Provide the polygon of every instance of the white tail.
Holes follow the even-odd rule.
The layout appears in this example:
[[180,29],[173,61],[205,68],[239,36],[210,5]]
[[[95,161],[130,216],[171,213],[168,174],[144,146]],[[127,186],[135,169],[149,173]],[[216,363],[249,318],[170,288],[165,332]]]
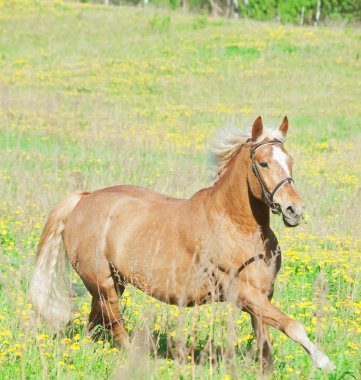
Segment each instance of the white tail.
[[50,215],[43,230],[38,247],[36,263],[34,271],[29,288],[29,293],[31,301],[37,315],[41,316],[47,323],[56,328],[59,329],[71,319],[72,313],[72,303],[69,294],[70,287],[66,275],[66,270],[67,256],[64,247],[62,233],[63,233],[66,221],[80,200],[87,193],[77,192],[70,195],[61,201],[55,206]]

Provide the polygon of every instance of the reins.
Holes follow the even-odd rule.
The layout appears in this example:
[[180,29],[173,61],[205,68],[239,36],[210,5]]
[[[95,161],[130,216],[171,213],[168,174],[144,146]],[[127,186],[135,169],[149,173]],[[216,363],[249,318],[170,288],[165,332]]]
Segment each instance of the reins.
[[271,192],[267,189],[263,180],[258,170],[255,159],[254,160],[255,153],[258,149],[266,145],[282,144],[282,142],[278,140],[272,140],[263,143],[257,146],[251,146],[251,150],[250,150],[252,162],[252,168],[260,183],[263,195],[265,199],[273,214],[281,214],[281,206],[273,201],[274,196],[279,189],[286,183],[291,183],[295,181],[290,177],[288,177],[279,182]]

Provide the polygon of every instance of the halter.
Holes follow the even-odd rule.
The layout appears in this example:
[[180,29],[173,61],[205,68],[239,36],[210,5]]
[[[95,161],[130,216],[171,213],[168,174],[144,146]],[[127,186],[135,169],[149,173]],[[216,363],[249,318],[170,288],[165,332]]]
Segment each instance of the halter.
[[295,181],[290,177],[284,179],[278,183],[275,187],[272,192],[268,191],[262,178],[258,170],[254,157],[256,151],[263,146],[268,145],[282,144],[282,142],[277,140],[270,140],[272,141],[265,142],[255,147],[251,145],[251,150],[252,168],[260,183],[263,194],[267,204],[270,208],[273,214],[281,214],[281,208],[279,204],[273,201],[274,196],[279,189],[286,183],[291,183]]

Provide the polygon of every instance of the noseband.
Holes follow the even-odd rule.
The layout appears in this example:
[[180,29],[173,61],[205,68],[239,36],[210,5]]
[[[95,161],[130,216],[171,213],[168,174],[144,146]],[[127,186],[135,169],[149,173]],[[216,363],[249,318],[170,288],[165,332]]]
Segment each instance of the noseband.
[[272,141],[265,142],[255,147],[251,145],[251,150],[252,168],[260,183],[263,194],[267,204],[270,208],[273,214],[281,214],[281,208],[279,204],[273,201],[274,196],[279,189],[286,183],[291,183],[295,181],[290,177],[286,178],[279,182],[275,187],[272,192],[268,191],[262,178],[258,170],[254,157],[257,150],[263,146],[268,145],[282,144],[282,142],[277,140],[270,140]]

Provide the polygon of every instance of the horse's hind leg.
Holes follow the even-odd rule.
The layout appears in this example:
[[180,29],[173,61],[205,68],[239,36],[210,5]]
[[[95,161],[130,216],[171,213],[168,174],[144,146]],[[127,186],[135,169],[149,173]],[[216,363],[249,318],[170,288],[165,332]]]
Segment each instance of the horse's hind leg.
[[98,281],[97,285],[92,287],[90,291],[93,297],[92,300],[92,306],[89,318],[88,328],[90,331],[96,327],[94,326],[101,324],[112,333],[113,343],[119,347],[126,345],[128,338],[123,322],[122,323],[119,307],[119,298],[124,291],[124,287],[118,285],[116,288],[112,277],[108,277],[102,281]]
[[250,289],[244,292],[242,297],[239,301],[240,306],[246,311],[257,318],[261,318],[263,323],[265,323],[283,332],[294,341],[302,345],[302,346],[311,356],[316,366],[328,370],[334,370],[335,366],[330,362],[329,358],[316,347],[309,339],[304,327],[298,322],[294,320],[282,312],[272,304],[267,297],[258,290],[254,289]]

